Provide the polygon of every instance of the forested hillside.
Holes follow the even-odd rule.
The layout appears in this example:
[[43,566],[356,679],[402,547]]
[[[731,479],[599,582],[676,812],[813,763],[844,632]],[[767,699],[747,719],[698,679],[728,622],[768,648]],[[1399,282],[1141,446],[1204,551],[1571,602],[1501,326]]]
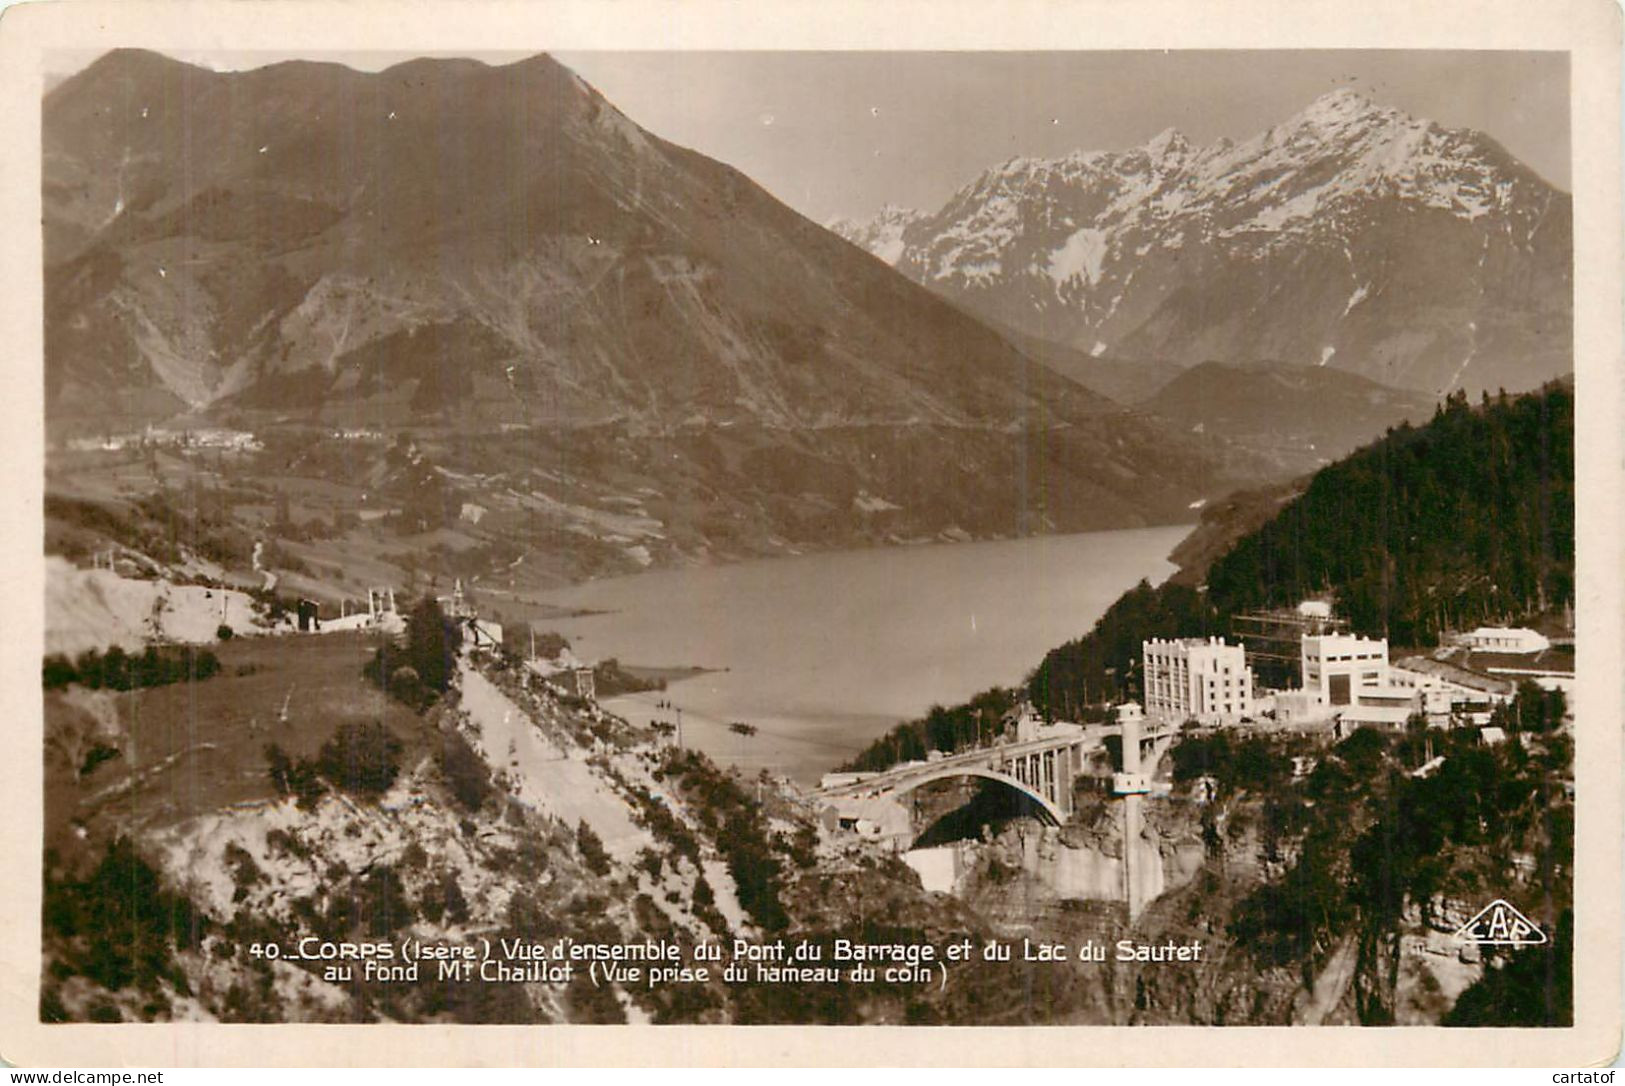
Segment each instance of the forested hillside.
[[1512,620],[1572,601],[1574,589],[1574,446],[1572,389],[1557,383],[1530,395],[1486,401],[1474,410],[1458,393],[1421,429],[1406,426],[1316,474],[1306,492],[1262,528],[1240,540],[1210,568],[1207,581],[1212,602],[1223,615],[1258,604],[1291,604],[1314,593],[1333,592],[1339,609],[1359,632],[1384,635],[1403,644],[1433,644],[1442,630],[1468,628],[1486,621]]
[[1384,438],[1317,472],[1306,489],[1260,528],[1241,537],[1210,566],[1204,593],[1173,582],[1154,588],[1144,582],[1117,600],[1088,635],[1052,650],[1029,678],[1028,693],[1041,710],[1060,716],[1075,715],[1079,705],[1138,694],[1134,679],[1142,640],[1154,636],[1201,636],[1228,631],[1230,615],[1257,606],[1291,605],[1308,596],[1330,594],[1356,633],[1387,637],[1398,645],[1436,644],[1441,630],[1521,618],[1572,602],[1574,593],[1574,452],[1572,388],[1556,382],[1533,394],[1487,399],[1474,408],[1460,394],[1448,400],[1425,426],[1394,429]]
[[[1172,581],[1155,587],[1143,581],[1114,602],[1088,634],[1051,650],[1028,678],[1025,692],[1042,713],[1062,719],[1085,719],[1106,703],[1138,695],[1138,669],[1143,639],[1226,633],[1231,615],[1257,606],[1294,604],[1307,596],[1330,594],[1355,631],[1410,646],[1436,643],[1441,630],[1519,619],[1571,603],[1574,595],[1574,396],[1567,383],[1554,383],[1533,394],[1488,398],[1473,407],[1459,393],[1441,405],[1427,425],[1392,429],[1384,438],[1323,469],[1269,521],[1240,537],[1212,563],[1203,589]],[[857,768],[873,768],[962,742],[977,734],[994,703],[1012,703],[1016,692],[987,692],[969,706],[933,709],[931,716],[900,725],[852,762]]]

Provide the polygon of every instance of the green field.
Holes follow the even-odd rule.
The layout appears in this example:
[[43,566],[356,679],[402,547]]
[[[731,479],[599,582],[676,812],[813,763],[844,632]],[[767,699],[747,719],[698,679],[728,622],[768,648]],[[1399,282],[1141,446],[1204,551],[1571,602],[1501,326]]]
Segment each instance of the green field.
[[[375,643],[374,634],[345,633],[237,639],[215,646],[223,668],[213,679],[121,693],[77,689],[45,695],[45,761],[46,845],[69,865],[79,856],[99,856],[105,842],[120,833],[158,829],[234,803],[274,798],[263,750],[274,742],[295,758],[312,757],[342,722],[382,720],[403,744],[402,766],[413,764],[426,753],[432,728],[405,706],[386,697],[361,676]],[[117,750],[81,776],[88,752],[99,744]],[[116,718],[118,735],[97,737],[99,716],[103,734]]]

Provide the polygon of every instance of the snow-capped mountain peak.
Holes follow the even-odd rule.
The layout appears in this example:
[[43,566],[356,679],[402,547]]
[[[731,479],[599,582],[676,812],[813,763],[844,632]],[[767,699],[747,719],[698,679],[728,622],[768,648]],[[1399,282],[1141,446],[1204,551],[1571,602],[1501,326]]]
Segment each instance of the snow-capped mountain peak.
[[1190,146],[1184,134],[1175,128],[1170,127],[1163,130],[1146,142],[1144,149],[1154,159],[1159,160],[1174,156],[1181,156],[1190,150]]
[[889,264],[895,264],[904,249],[903,233],[909,226],[926,217],[923,212],[886,203],[873,218],[861,222],[842,217],[831,219],[825,224],[827,228],[849,241],[870,252]]
[[1358,92],[1350,88],[1339,88],[1319,96],[1294,119],[1296,123],[1335,126],[1372,113],[1396,113],[1397,111],[1383,109]]
[[[985,315],[1089,352],[1179,360],[1270,358],[1355,369],[1379,380],[1438,392],[1494,376],[1520,388],[1569,368],[1569,200],[1480,132],[1447,129],[1341,87],[1320,97],[1286,120],[1247,139],[1194,146],[1174,127],[1121,151],[1076,151],[1054,159],[1013,157],[964,184],[935,214],[887,210],[867,224],[843,224],[839,231],[911,277]],[[1484,331],[1512,321],[1519,329],[1496,338]],[[1544,277],[1531,284],[1525,265],[1541,264]]]

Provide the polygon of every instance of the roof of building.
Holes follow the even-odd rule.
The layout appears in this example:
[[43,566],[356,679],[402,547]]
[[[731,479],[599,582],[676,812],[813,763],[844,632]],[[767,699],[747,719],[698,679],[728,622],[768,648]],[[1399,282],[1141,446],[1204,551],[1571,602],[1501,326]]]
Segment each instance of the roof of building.
[[1510,695],[1513,691],[1513,684],[1509,681],[1471,670],[1445,660],[1421,656],[1411,656],[1398,661],[1398,666],[1406,670],[1434,676],[1467,688],[1500,695]]
[[1387,645],[1387,639],[1383,637],[1368,637],[1347,632],[1333,632],[1329,631],[1321,634],[1304,634],[1304,641],[1313,640],[1324,642],[1336,642],[1340,641],[1364,644],[1376,644]]
[[1516,637],[1545,638],[1535,630],[1524,627],[1500,627],[1480,626],[1465,636],[1473,638],[1509,638]]
[[1243,648],[1241,644],[1231,645],[1221,636],[1215,636],[1209,637],[1190,637],[1166,639],[1162,638],[1152,638],[1143,642],[1142,647],[1155,645],[1160,646],[1181,646],[1187,648],[1220,647],[1229,648]]

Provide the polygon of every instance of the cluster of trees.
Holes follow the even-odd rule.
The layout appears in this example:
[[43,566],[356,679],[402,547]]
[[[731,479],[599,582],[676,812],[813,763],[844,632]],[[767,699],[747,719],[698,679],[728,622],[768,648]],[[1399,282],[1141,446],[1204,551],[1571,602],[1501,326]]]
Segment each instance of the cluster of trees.
[[585,866],[593,873],[600,876],[607,875],[611,869],[610,859],[600,837],[585,820],[579,820],[576,833],[576,842],[577,852]]
[[601,699],[627,694],[665,689],[666,683],[661,679],[648,680],[642,679],[625,670],[617,658],[611,657],[600,662],[594,666],[594,684],[597,697]]
[[279,744],[271,743],[264,750],[270,782],[279,795],[290,795],[295,796],[301,809],[310,810],[327,790],[315,760],[307,758],[292,759]]
[[1527,679],[1519,684],[1516,696],[1513,700],[1496,706],[1491,715],[1491,724],[1513,732],[1546,733],[1555,730],[1562,721],[1567,711],[1567,699],[1561,690],[1545,690],[1533,681]]
[[899,724],[862,751],[842,768],[847,771],[881,770],[903,762],[923,760],[931,750],[949,752],[982,744],[993,738],[1002,726],[1002,718],[1017,702],[1017,692],[1007,688],[995,687],[977,694],[969,702],[950,708],[935,704],[925,716]]
[[213,651],[189,646],[148,646],[141,653],[133,654],[116,645],[103,652],[91,649],[72,660],[60,653],[46,656],[42,668],[42,684],[45,689],[64,689],[73,682],[90,688],[123,691],[208,679],[220,671],[221,664]]
[[325,793],[327,784],[357,795],[374,797],[388,790],[397,777],[403,745],[383,722],[377,721],[350,721],[339,725],[314,758],[293,759],[277,744],[266,745],[265,753],[270,781],[279,794],[296,796],[302,808],[309,809]]
[[386,641],[378,647],[364,668],[365,676],[391,696],[421,710],[433,703],[450,687],[456,672],[456,658],[462,642],[462,632],[456,620],[445,615],[434,596],[425,596],[412,607],[407,616],[405,635],[401,643]]
[[175,950],[196,947],[204,932],[205,919],[185,897],[163,888],[158,873],[139,855],[130,839],[122,836],[110,843],[98,865],[83,879],[61,878],[48,871],[44,884],[43,919],[46,932],[61,941],[65,951],[58,956],[58,975],[80,974],[111,992],[131,987],[156,994],[163,980],[183,994],[189,991],[187,980],[175,957]]
[[1204,776],[1213,779],[1219,799],[1242,790],[1270,796],[1291,783],[1293,770],[1292,757],[1281,741],[1271,737],[1258,735],[1238,737],[1226,730],[1209,734],[1186,736],[1170,750],[1173,779],[1177,782],[1188,782]]
[[349,886],[329,895],[326,909],[314,930],[324,937],[340,943],[360,935],[374,939],[388,936],[415,923],[417,915],[399,873],[389,863],[376,863],[362,873],[350,877]]
[[1560,912],[1549,945],[1522,949],[1514,955],[1492,954],[1486,974],[1464,991],[1442,1021],[1444,1026],[1563,1027],[1572,1025],[1573,992],[1574,928],[1572,907]]
[[[1565,735],[1547,733],[1528,748],[1520,742],[1484,745],[1475,727],[1436,732],[1435,749],[1445,760],[1427,777],[1411,776],[1415,737],[1360,729],[1329,752],[1301,785],[1273,788],[1269,799],[1295,819],[1296,856],[1282,877],[1261,886],[1240,903],[1229,926],[1230,935],[1260,962],[1269,965],[1313,964],[1352,932],[1361,942],[1362,959],[1376,978],[1386,975],[1381,950],[1401,928],[1407,905],[1432,903],[1440,896],[1476,899],[1486,871],[1511,872],[1513,854],[1532,854],[1537,862],[1522,900],[1545,903],[1536,920],[1561,931],[1562,917],[1572,903],[1573,811],[1562,782],[1572,771],[1572,746]],[[1550,945],[1520,950],[1515,969],[1494,961],[1478,995],[1463,994],[1451,1024],[1548,1025],[1568,1021],[1571,972],[1566,953]],[[1379,983],[1362,998],[1361,1021],[1377,1025],[1391,1019],[1392,1006]],[[1512,707],[1513,717],[1539,720],[1551,701],[1535,687],[1533,702],[1522,693]],[[1503,988],[1517,996],[1500,1003]]]

